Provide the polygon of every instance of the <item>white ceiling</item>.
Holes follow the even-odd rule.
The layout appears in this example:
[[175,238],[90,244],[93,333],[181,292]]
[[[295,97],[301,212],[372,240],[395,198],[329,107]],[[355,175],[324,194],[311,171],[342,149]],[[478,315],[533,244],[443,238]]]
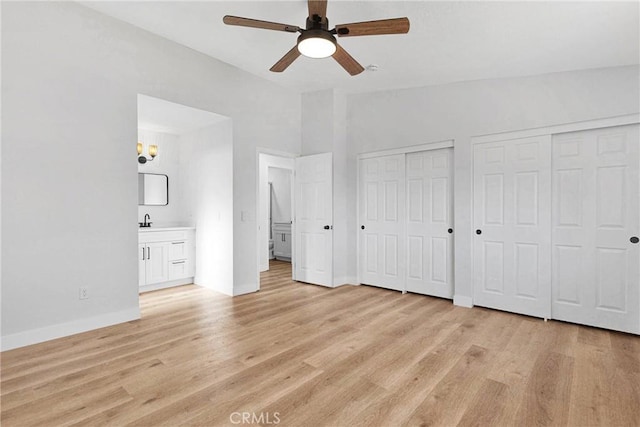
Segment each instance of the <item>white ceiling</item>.
[[334,88],[348,92],[357,92],[440,84],[481,79],[531,75],[572,70],[639,64],[639,2],[592,2],[504,2],[358,1],[330,0],[327,13],[332,27],[336,24],[406,16],[411,20],[410,34],[344,38],[338,41],[363,67],[373,63],[379,67],[377,72],[366,71],[355,77],[349,76],[332,58],[320,59],[299,58],[284,73],[272,73],[268,69],[296,43],[296,34],[223,25],[222,17],[227,14],[304,26],[307,10],[306,1],[235,1],[187,2],[183,1],[165,2],[146,1],[82,2],[87,6],[216,58],[259,76],[297,90],[306,91]]
[[138,95],[138,128],[140,129],[172,134],[179,135],[212,125],[226,119],[227,117],[217,114],[174,103],[160,99],[143,95]]

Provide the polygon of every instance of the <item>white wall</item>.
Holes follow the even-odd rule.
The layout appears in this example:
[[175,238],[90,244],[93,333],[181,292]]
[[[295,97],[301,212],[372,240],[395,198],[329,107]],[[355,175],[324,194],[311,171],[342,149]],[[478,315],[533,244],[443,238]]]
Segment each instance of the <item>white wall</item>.
[[[259,271],[267,271],[269,268],[268,246],[269,242],[269,223],[268,219],[269,209],[269,168],[274,167],[293,171],[295,166],[295,162],[292,154],[287,156],[283,152],[283,156],[264,153],[259,153],[258,164],[259,173],[258,178],[258,182],[259,189],[258,193],[259,205],[258,216],[259,222],[257,227],[259,238],[259,246],[258,257]],[[258,282],[253,290],[259,290],[259,277]]]
[[[256,261],[245,255],[256,252],[256,146],[294,153],[300,151],[300,95],[192,50],[71,2],[2,2],[2,101],[3,105],[2,210],[2,245],[12,250],[2,251],[2,348],[14,347],[138,317],[137,256],[137,164],[133,146],[137,139],[137,93],[141,93],[233,118],[233,173],[234,293],[257,285]],[[78,287],[89,287],[89,300],[78,300]]]
[[[453,139],[454,143],[455,182],[455,294],[463,300],[472,296],[471,275],[471,244],[473,239],[471,216],[471,137],[481,135],[637,113],[640,109],[639,67],[635,66],[588,70],[528,77],[467,82],[447,85],[353,95],[348,97],[348,201],[349,223],[354,224],[356,209],[356,154]],[[350,269],[355,268],[357,227],[350,227],[347,262]]]
[[268,181],[272,184],[271,203],[271,214],[273,223],[290,223],[292,218],[292,170],[273,167],[269,167],[268,172]]
[[233,252],[234,241],[233,236],[233,148],[232,121],[228,119],[208,127],[180,135],[179,139],[180,151],[180,189],[187,222],[196,226],[196,275],[194,280],[196,284],[230,295],[234,295],[233,267],[234,263]]
[[164,174],[168,176],[169,189],[168,194],[168,206],[138,206],[138,222],[143,222],[145,214],[149,214],[154,227],[187,225],[184,208],[181,198],[180,171],[180,151],[178,135],[138,129],[138,140],[144,143],[144,155],[149,159],[148,146],[152,144],[158,145],[158,154],[154,160],[143,164],[138,164],[138,173]]

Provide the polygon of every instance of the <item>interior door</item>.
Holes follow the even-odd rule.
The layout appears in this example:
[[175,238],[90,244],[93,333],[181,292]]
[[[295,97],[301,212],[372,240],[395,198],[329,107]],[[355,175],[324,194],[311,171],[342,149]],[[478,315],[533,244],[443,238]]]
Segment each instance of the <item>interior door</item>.
[[407,268],[406,287],[407,291],[446,298],[453,298],[453,252],[452,167],[452,149],[448,148],[407,154],[406,159],[407,226]]
[[474,304],[492,308],[546,318],[550,318],[551,266],[551,230],[550,226],[551,218],[551,136],[534,137],[474,145],[474,197],[473,201],[474,229],[473,259],[474,279]]
[[640,231],[639,190],[639,125],[630,125],[555,135],[553,139],[553,282],[552,315],[556,319],[640,334],[640,246],[637,239]]
[[359,266],[361,283],[397,290],[405,290],[405,234],[405,155],[401,154],[360,160],[359,214],[360,218]]
[[333,235],[332,224],[333,211],[332,156],[331,152],[296,158],[295,167],[294,190],[295,206],[295,255],[295,280],[320,285],[333,286],[332,268],[333,248]]

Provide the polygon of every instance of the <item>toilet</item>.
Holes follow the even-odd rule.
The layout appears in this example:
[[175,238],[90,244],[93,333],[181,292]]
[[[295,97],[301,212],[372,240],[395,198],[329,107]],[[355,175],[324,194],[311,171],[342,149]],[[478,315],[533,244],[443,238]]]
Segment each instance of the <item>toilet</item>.
[[275,258],[274,251],[274,241],[273,239],[269,239],[269,258],[270,260]]

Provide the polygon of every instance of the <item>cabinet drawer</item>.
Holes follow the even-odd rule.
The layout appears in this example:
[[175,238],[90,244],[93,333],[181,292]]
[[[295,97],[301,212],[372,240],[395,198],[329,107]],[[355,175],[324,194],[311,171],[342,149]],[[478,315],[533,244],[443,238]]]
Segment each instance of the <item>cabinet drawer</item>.
[[185,278],[190,277],[189,272],[189,262],[186,260],[179,261],[169,261],[169,280],[176,280]]
[[172,261],[179,260],[183,260],[188,257],[187,248],[187,241],[179,241],[177,242],[171,242],[169,246],[169,260]]

